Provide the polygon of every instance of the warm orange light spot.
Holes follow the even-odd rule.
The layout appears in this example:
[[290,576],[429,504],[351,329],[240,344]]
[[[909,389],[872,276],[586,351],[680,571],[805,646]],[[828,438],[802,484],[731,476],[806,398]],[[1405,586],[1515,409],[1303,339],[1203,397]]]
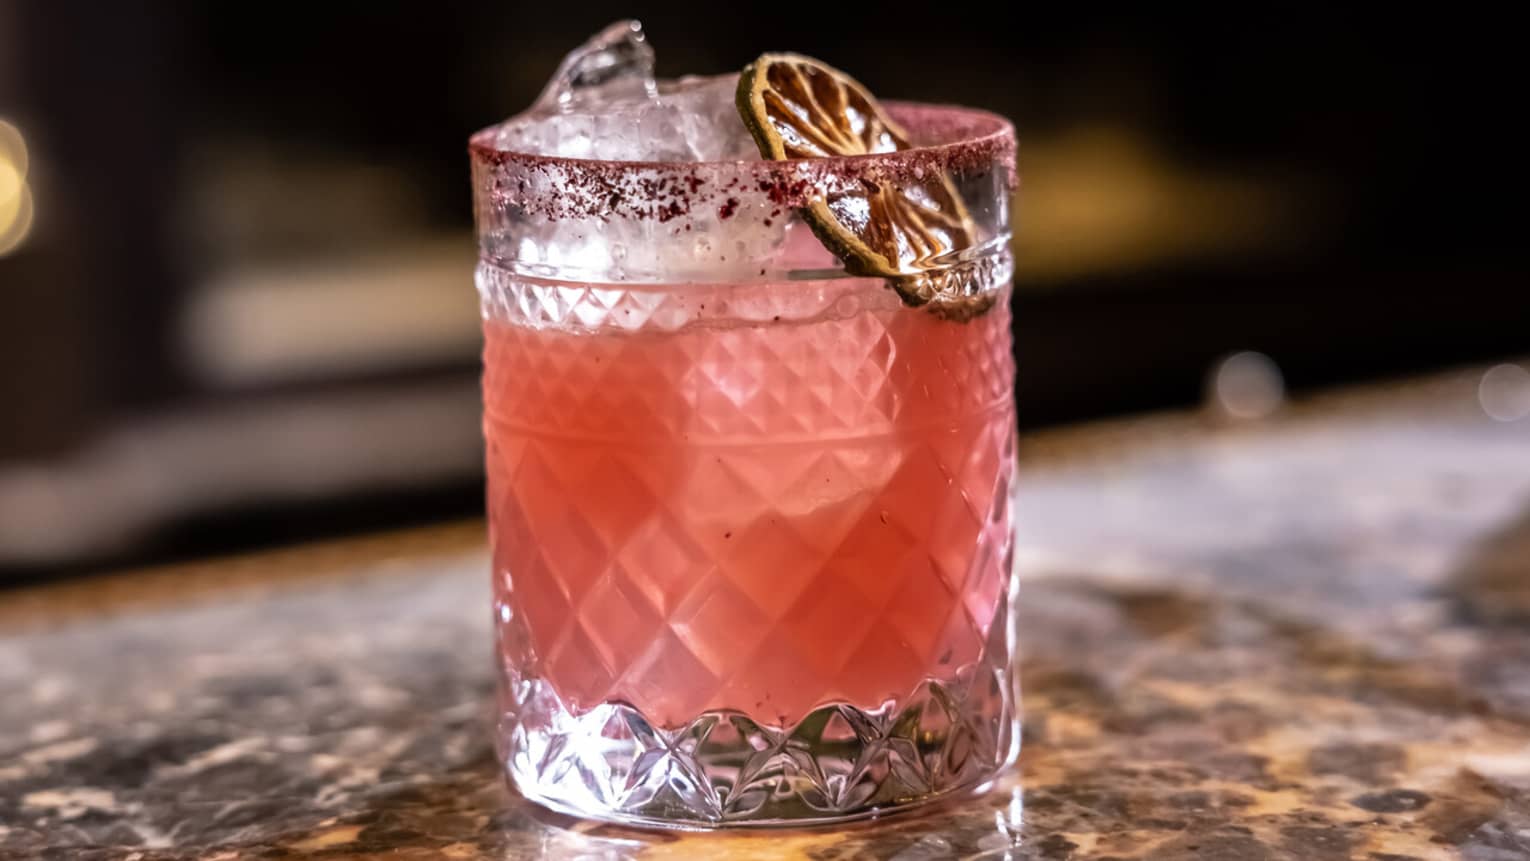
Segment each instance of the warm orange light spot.
[[0,117],[0,258],[20,247],[30,232],[33,215],[32,193],[26,181],[28,162],[25,141],[19,129],[13,124]]

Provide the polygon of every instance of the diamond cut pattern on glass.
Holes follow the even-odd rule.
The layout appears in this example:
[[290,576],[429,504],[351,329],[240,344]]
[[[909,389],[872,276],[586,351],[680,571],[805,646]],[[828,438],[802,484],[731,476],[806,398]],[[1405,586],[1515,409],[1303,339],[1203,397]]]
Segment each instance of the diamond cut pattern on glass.
[[[788,727],[762,724],[738,712],[706,712],[675,729],[658,728],[627,703],[607,703],[578,715],[567,709],[544,681],[518,679],[512,668],[504,682],[504,710],[500,752],[520,793],[540,803],[579,814],[635,823],[713,825],[837,819],[870,813],[978,785],[990,778],[1014,756],[1019,740],[1003,636],[999,636],[978,662],[962,668],[945,681],[925,680],[910,693],[868,710],[844,703],[822,705]],[[998,631],[1006,628],[1007,609],[992,621]]]
[[494,574],[503,674],[501,740],[507,766],[526,794],[563,809],[636,821],[740,822],[841,817],[904,803],[979,782],[1003,763],[1014,745],[1005,635],[1010,553],[1009,475],[1014,461],[1008,317],[1002,310],[962,325],[869,302],[842,314],[777,325],[663,325],[711,294],[693,285],[682,291],[520,283],[482,278],[486,324],[484,393]]

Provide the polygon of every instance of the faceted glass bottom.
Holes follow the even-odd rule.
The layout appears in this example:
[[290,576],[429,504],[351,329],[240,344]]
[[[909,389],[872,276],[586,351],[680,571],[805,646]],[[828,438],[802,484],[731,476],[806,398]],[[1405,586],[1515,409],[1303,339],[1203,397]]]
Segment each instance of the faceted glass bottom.
[[886,814],[981,787],[1014,761],[1020,747],[1016,689],[1006,658],[1011,638],[1006,601],[981,659],[943,680],[929,679],[904,696],[868,710],[846,703],[823,704],[792,726],[763,725],[740,711],[706,711],[677,729],[664,730],[627,703],[607,703],[577,715],[568,710],[545,680],[521,677],[512,663],[503,664],[498,751],[519,794],[543,806],[572,815],[632,825],[672,828],[795,826],[834,823]]

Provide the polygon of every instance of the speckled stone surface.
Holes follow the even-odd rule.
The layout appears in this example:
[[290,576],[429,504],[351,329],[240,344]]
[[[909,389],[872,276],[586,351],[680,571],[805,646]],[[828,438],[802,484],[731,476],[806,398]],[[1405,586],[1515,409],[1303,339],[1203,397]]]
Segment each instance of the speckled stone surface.
[[1219,427],[1196,416],[1168,416],[1027,438],[1019,499],[1026,738],[1021,767],[987,795],[900,817],[834,830],[732,834],[653,834],[580,823],[534,810],[500,786],[490,747],[488,581],[477,523],[0,593],[0,858],[136,859],[235,858],[494,858],[1139,859],[1333,859],[1530,859],[1530,420],[1498,425],[1476,410],[1475,374],[1460,374],[1410,385],[1327,396],[1266,424]]

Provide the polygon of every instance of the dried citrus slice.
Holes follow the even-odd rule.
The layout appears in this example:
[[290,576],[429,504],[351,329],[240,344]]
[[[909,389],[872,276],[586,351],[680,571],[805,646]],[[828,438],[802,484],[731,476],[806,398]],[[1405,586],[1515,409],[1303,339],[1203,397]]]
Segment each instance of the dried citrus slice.
[[[943,316],[965,320],[986,310],[994,303],[993,293],[973,294],[951,287],[948,255],[975,245],[976,228],[960,195],[948,174],[937,170],[916,181],[897,184],[866,179],[849,190],[815,197],[801,213],[815,234],[852,274],[886,278],[907,305],[930,307]],[[862,85],[846,74],[812,58],[788,53],[767,53],[742,70],[737,95],[737,108],[765,158],[777,160],[850,156],[897,152],[911,147],[908,136]]]

